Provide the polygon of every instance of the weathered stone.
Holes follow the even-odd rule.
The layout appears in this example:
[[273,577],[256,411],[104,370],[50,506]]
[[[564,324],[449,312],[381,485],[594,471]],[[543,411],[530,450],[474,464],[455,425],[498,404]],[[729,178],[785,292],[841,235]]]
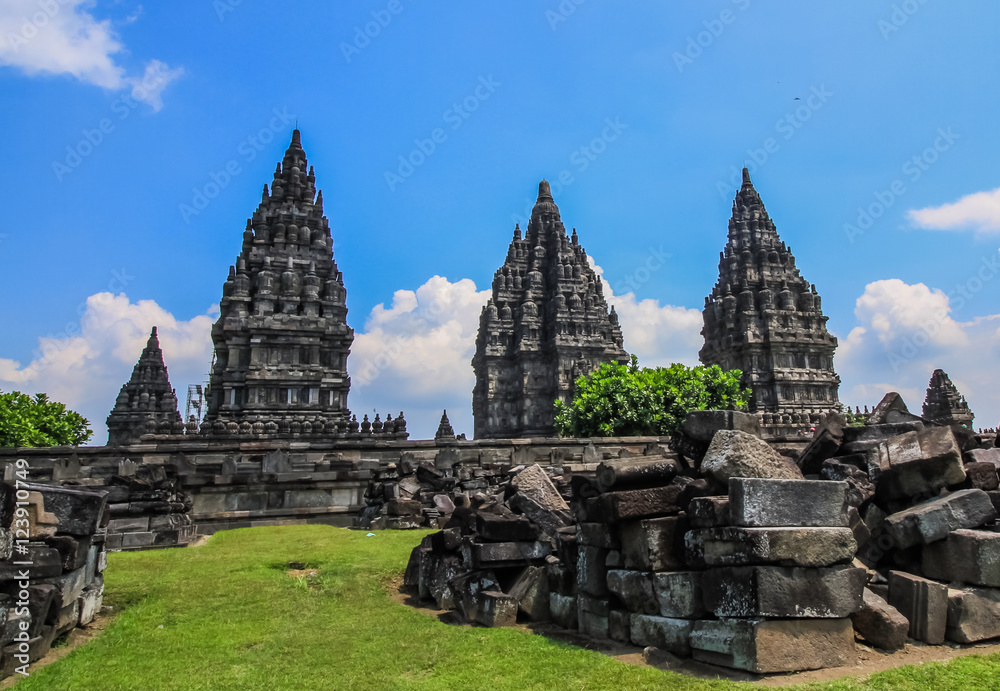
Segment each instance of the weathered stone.
[[46,539],[45,543],[59,552],[62,563],[62,570],[71,571],[81,567],[86,563],[87,554],[92,543],[92,539],[89,535],[75,538],[67,535],[58,535]]
[[820,481],[740,478],[734,478],[730,483],[730,516],[734,525],[749,527],[847,527],[849,523],[847,512],[847,483]]
[[541,563],[547,555],[552,554],[552,545],[547,542],[520,542],[480,543],[464,542],[462,548],[463,558],[468,565],[473,568],[487,567],[491,568],[503,566],[518,566]]
[[84,567],[53,578],[41,579],[35,583],[53,585],[56,589],[56,601],[60,609],[73,602],[79,597],[84,587],[90,584],[93,580],[93,574],[87,574],[88,569]]
[[923,422],[919,420],[902,422],[877,424],[868,424],[861,426],[849,426],[844,429],[844,441],[841,447],[840,453],[849,455],[858,454],[868,454],[873,448],[895,436],[918,431],[925,428]]
[[855,507],[851,506],[848,512],[849,526],[855,539],[859,552],[868,542],[872,536],[872,532],[860,516],[860,512]]
[[855,508],[863,506],[874,497],[876,490],[875,485],[870,480],[867,472],[854,464],[843,462],[838,458],[825,460],[820,469],[820,477],[826,480],[846,482],[848,486],[847,495],[847,501],[850,506]]
[[477,531],[483,540],[498,542],[523,542],[534,541],[539,538],[539,531],[527,518],[515,516],[510,517],[482,512],[478,512],[476,516]]
[[[28,545],[28,553],[24,555],[16,555],[16,560],[8,560],[0,561],[0,582],[16,579],[21,572],[28,568],[32,580],[55,577],[63,574],[62,557],[57,550],[41,544],[34,543]],[[29,567],[14,563],[14,561],[27,562],[33,564]]]
[[454,503],[448,495],[438,494],[433,497],[433,502],[440,514],[446,516],[452,514],[456,508]]
[[686,515],[626,522],[621,525],[622,547],[625,568],[644,571],[661,571],[681,569],[685,568],[684,536],[689,526]]
[[527,567],[510,588],[508,593],[517,601],[519,610],[525,614],[530,621],[546,621],[550,618],[549,605],[549,590],[547,573],[545,567]]
[[963,482],[966,478],[961,458],[961,453],[951,429],[947,427],[931,427],[897,436],[881,443],[870,451],[869,464],[869,474],[876,483],[878,495],[888,500],[918,497],[933,497],[940,489]]
[[693,566],[733,566],[774,564],[788,566],[821,567],[850,562],[854,557],[858,547],[850,528],[755,528],[725,527],[690,531],[685,535],[685,545],[688,551],[688,562]]
[[56,617],[51,623],[56,632],[56,637],[76,627],[80,621],[80,604],[79,598],[64,606]]
[[706,608],[718,617],[752,618],[845,618],[861,608],[867,577],[866,570],[861,568],[837,567],[814,569],[767,566],[718,568],[706,571],[702,579],[702,585]]
[[920,418],[909,412],[907,406],[898,392],[888,392],[868,416],[867,423],[871,425],[875,425],[890,424],[912,422]]
[[600,639],[608,639],[610,632],[610,615],[611,609],[607,600],[603,598],[595,598],[581,593],[577,596],[578,614],[578,626],[581,633],[590,637]]
[[642,646],[654,646],[680,656],[686,657],[690,655],[690,645],[689,640],[695,621],[640,614],[632,614],[631,619],[631,626],[630,637],[633,645]]
[[797,459],[797,464],[804,475],[813,475],[819,473],[822,466],[826,460],[836,456],[843,441],[845,422],[843,418],[839,413],[831,411],[825,415],[814,431],[813,438]]
[[568,505],[556,489],[548,475],[538,464],[528,467],[511,478],[511,486],[517,491],[509,500],[512,508],[524,514],[545,532],[553,536],[562,528],[572,525],[573,519]]
[[802,474],[795,462],[781,455],[761,439],[743,432],[732,430],[720,430],[713,439],[701,464],[701,471],[716,481],[727,485],[732,478],[754,478],[803,479]]
[[[29,536],[33,539],[38,540],[55,535],[59,527],[59,518],[53,513],[45,510],[43,494],[36,492],[29,492],[28,499],[29,504],[26,508],[28,525],[27,530]],[[5,541],[6,546],[4,551],[9,551],[13,541],[9,539]],[[8,536],[14,535],[11,531]]]
[[582,522],[577,524],[577,528],[578,544],[592,546],[610,550],[619,550],[621,547],[621,541],[618,534],[618,530],[607,524],[603,523],[594,523]]
[[596,499],[601,513],[611,523],[650,517],[674,515],[682,511],[683,507],[679,503],[684,488],[676,483],[664,487],[605,493]]
[[974,416],[967,403],[965,397],[961,395],[947,374],[942,369],[936,369],[932,374],[926,393],[926,397],[922,410],[922,418],[941,424],[958,425],[972,428]]
[[718,430],[735,430],[760,437],[760,427],[759,418],[756,414],[727,410],[696,410],[688,413],[682,424],[682,433],[694,440],[710,444]]
[[601,492],[624,489],[656,486],[668,484],[678,474],[680,467],[675,459],[659,458],[650,460],[640,459],[621,461],[606,461],[599,464],[596,473],[598,487]]
[[900,571],[891,571],[889,575],[889,604],[901,613],[909,622],[909,637],[933,645],[939,645],[945,641],[948,607],[948,597],[947,586]]
[[[150,424],[155,431],[164,425],[168,431],[183,431],[182,421],[177,406],[177,400],[170,382],[157,335],[157,330],[154,326],[129,380],[121,389],[114,408],[107,419],[108,431],[108,446],[114,446],[135,443],[147,432]],[[141,405],[144,400],[147,404]]]
[[[994,448],[968,450],[963,454],[966,461],[966,465],[973,463],[989,463],[1000,469],[1000,447],[992,447]],[[996,440],[1000,440],[1000,435],[998,435]]]
[[699,618],[705,614],[704,601],[701,586],[702,571],[679,571],[677,572],[660,572],[652,574],[652,581],[653,593],[659,607],[659,615],[667,618],[692,619]]
[[420,515],[423,507],[421,502],[413,500],[391,500],[386,503],[386,513],[391,516],[403,516]]
[[494,571],[474,571],[461,574],[452,579],[448,584],[452,594],[454,603],[456,608],[466,621],[471,622],[478,621],[480,611],[483,605],[484,593],[488,591],[499,591],[499,585]]
[[948,589],[948,608],[946,636],[948,640],[964,644],[1000,637],[1000,590],[984,588]]
[[104,586],[103,579],[99,577],[93,584],[84,588],[79,599],[79,603],[80,615],[79,622],[81,626],[88,626],[100,612],[102,607],[103,601]]
[[553,622],[565,629],[576,629],[578,625],[578,610],[577,597],[570,595],[563,595],[550,590],[549,602],[550,612]]
[[927,577],[945,581],[960,581],[977,585],[992,587],[1000,587],[1000,534],[991,532],[970,530],[955,530],[944,540],[927,545],[923,549],[923,571]]
[[997,465],[991,462],[967,462],[964,466],[966,474],[966,483],[968,487],[989,491],[997,490],[1000,486],[1000,477],[998,477],[998,469]]
[[156,534],[151,532],[132,532],[122,534],[122,549],[135,549],[148,546],[153,544],[156,538]]
[[692,499],[688,506],[687,513],[691,527],[695,529],[720,527],[730,525],[729,504],[728,496],[724,497],[710,496]]
[[941,498],[929,501],[891,515],[886,519],[885,530],[894,543],[895,549],[904,549],[919,544],[927,544],[944,539],[954,530],[966,528],[976,528],[997,518],[997,513],[988,495],[984,491],[977,489],[968,489],[955,492]]
[[659,604],[654,594],[652,576],[647,572],[623,570],[609,570],[607,576],[607,583],[609,591],[616,596],[629,611],[644,614],[659,615]]
[[612,610],[609,614],[609,636],[612,640],[624,643],[630,643],[631,613],[623,610]]
[[728,619],[717,621],[701,621],[696,623],[690,637],[692,653],[695,660],[760,674],[768,674],[853,665],[857,661],[854,635],[850,619],[771,621]]
[[910,626],[908,619],[878,595],[866,588],[864,592],[864,602],[862,608],[850,616],[856,632],[873,646],[888,650],[897,650],[904,647]]
[[518,608],[517,602],[513,597],[497,591],[487,591],[482,594],[481,604],[477,616],[477,621],[485,626],[490,627],[512,626],[516,624],[516,620]]
[[606,559],[608,550],[581,544],[578,548],[577,567],[577,584],[580,592],[596,597],[604,597],[608,594],[607,583],[607,572]]

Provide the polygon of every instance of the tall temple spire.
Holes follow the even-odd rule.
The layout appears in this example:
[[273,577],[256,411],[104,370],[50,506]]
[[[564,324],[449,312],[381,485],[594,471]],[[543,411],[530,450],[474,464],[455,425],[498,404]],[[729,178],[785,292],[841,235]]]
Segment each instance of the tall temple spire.
[[282,159],[244,231],[242,250],[223,288],[219,319],[211,330],[216,353],[208,393],[208,410],[201,430],[208,434],[235,436],[285,436],[332,435],[346,433],[350,417],[346,399],[351,385],[346,366],[354,334],[347,324],[346,293],[342,276],[333,257],[333,242],[328,219],[323,215],[322,196],[317,192],[314,169],[309,165],[296,128]]
[[776,416],[777,423],[801,424],[815,421],[819,414],[838,408],[839,378],[832,369],[837,340],[827,330],[820,298],[814,287],[800,275],[790,249],[779,238],[776,228],[751,180],[748,169],[744,168],[742,184],[734,199],[726,246],[720,256],[718,281],[707,299],[703,315],[705,344],[700,353],[701,362],[743,371],[743,385],[752,389],[751,410]]
[[128,382],[122,386],[114,407],[107,420],[109,432],[109,446],[123,445],[138,442],[142,434],[180,434],[184,429],[178,409],[176,395],[170,384],[158,338],[157,329],[154,325]]
[[547,436],[554,435],[554,400],[570,400],[576,378],[607,362],[627,362],[620,326],[609,313],[600,278],[593,272],[576,233],[569,239],[547,181],[542,180],[524,237],[516,229],[504,264],[494,275],[492,296],[481,313],[476,352],[473,362],[477,382],[472,396],[476,438]]
[[930,380],[922,410],[922,416],[926,419],[936,422],[950,424],[959,424],[973,430],[974,415],[964,396],[960,393],[947,374],[942,369],[936,369],[933,373]]

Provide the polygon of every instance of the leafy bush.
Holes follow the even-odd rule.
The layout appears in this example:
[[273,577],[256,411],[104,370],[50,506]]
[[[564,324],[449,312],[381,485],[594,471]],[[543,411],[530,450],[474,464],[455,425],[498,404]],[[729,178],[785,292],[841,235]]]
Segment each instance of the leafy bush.
[[577,379],[574,398],[570,403],[555,402],[555,425],[559,435],[576,437],[625,436],[668,436],[678,431],[686,415],[693,410],[722,409],[745,409],[750,397],[750,389],[740,389],[741,370],[723,371],[718,365],[691,367],[676,363],[669,367],[639,368],[637,358],[633,355],[628,365],[614,363],[604,364],[594,372]]
[[82,444],[89,440],[92,435],[88,420],[72,410],[68,410],[64,404],[49,400],[46,394],[38,394],[33,397],[16,391],[9,393],[0,393],[0,446],[35,447]]

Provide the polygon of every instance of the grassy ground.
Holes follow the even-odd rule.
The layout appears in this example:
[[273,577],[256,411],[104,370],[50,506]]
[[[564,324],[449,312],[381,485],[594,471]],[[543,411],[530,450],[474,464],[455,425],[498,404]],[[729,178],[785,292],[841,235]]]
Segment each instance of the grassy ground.
[[[223,532],[197,548],[110,555],[105,601],[120,614],[100,637],[14,686],[19,691],[211,690],[418,689],[540,689],[634,690],[657,689],[745,689],[753,686],[721,682],[706,682],[648,668],[625,665],[598,653],[565,645],[523,631],[449,626],[389,599],[387,584],[401,573],[410,550],[424,533],[386,531],[369,538],[365,533],[321,526],[293,526]],[[800,688],[831,689],[953,689],[957,691],[1000,688],[1000,655],[901,669],[876,675],[863,683],[845,681]],[[297,579],[287,576],[288,563],[296,561],[318,569],[318,577]]]

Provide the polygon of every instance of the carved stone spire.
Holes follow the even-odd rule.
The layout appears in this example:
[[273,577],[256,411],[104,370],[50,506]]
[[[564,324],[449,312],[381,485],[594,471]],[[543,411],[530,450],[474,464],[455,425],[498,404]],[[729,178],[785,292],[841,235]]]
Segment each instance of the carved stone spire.
[[108,444],[112,446],[136,443],[142,435],[147,433],[166,434],[179,434],[183,432],[183,424],[178,410],[176,395],[170,384],[155,325],[128,382],[122,386],[114,407],[107,420],[109,435]]
[[705,344],[700,353],[703,364],[718,364],[724,369],[740,369],[743,373],[743,385],[752,389],[751,410],[778,415],[780,419],[797,423],[814,420],[818,415],[838,408],[839,378],[832,368],[837,339],[828,333],[819,297],[812,286],[800,274],[791,251],[778,236],[775,226],[750,178],[748,170],[744,167],[742,184],[734,200],[726,247],[720,256],[718,281],[706,302],[703,314]]
[[445,409],[442,414],[439,426],[434,437],[435,441],[454,441],[456,436],[452,426],[447,415],[447,411]]
[[922,411],[922,416],[931,421],[949,424],[959,424],[973,430],[974,415],[964,397],[943,370],[937,368],[933,373],[930,381]]
[[587,373],[607,362],[625,362],[629,359],[622,346],[622,333],[615,317],[610,316],[600,283],[575,232],[569,239],[547,181],[540,182],[537,200],[523,238],[517,228],[504,264],[494,275],[492,296],[481,315],[473,366],[476,374],[473,404],[476,439],[554,435],[554,401],[571,399],[576,371]]

